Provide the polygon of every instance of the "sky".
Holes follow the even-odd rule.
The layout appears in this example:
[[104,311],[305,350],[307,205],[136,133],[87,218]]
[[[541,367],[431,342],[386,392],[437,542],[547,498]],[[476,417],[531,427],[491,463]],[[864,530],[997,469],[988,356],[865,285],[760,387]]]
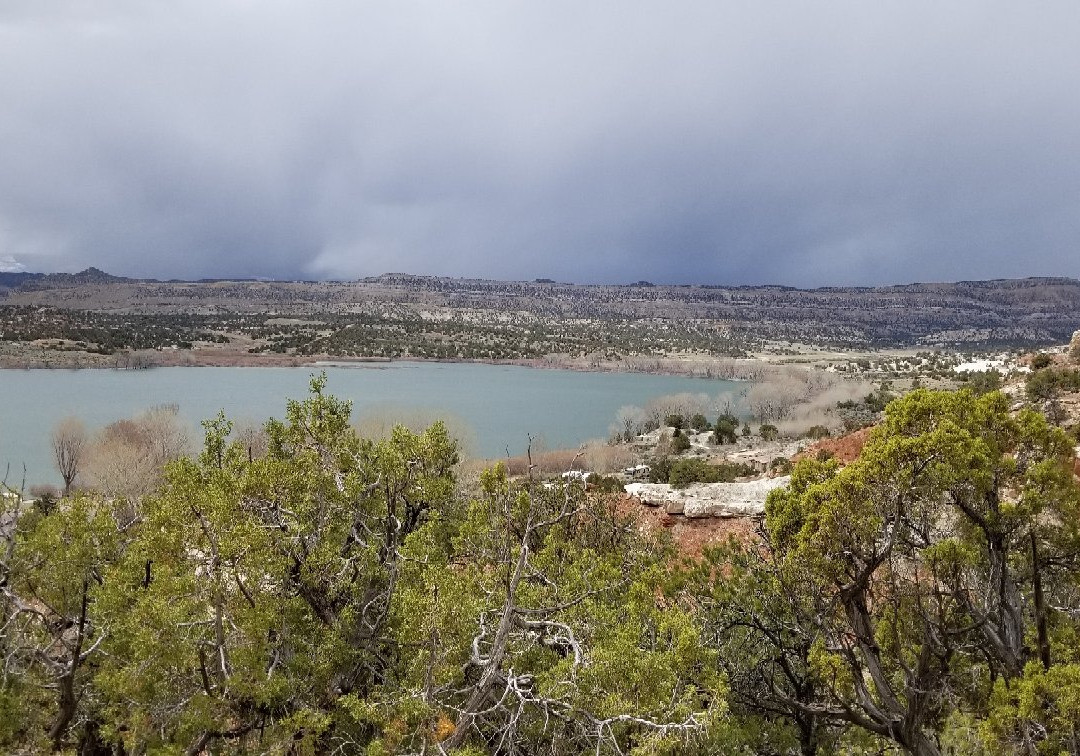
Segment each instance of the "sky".
[[860,285],[1080,274],[1080,2],[1062,1],[924,0],[699,0],[441,0],[4,0],[0,5],[0,270],[76,271],[92,265],[118,275],[164,278],[350,279],[390,272],[519,280],[545,278],[582,283],[658,283]]

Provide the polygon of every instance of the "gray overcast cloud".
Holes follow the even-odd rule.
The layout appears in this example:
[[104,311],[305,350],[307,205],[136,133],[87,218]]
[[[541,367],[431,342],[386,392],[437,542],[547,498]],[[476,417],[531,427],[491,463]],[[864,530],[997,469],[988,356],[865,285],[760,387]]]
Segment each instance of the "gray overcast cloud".
[[93,265],[124,276],[350,278],[389,272],[591,282],[779,283],[804,286],[1080,274],[1080,2],[1056,2],[838,2],[616,1],[308,2],[217,0],[5,0],[0,12],[0,269],[76,270]]

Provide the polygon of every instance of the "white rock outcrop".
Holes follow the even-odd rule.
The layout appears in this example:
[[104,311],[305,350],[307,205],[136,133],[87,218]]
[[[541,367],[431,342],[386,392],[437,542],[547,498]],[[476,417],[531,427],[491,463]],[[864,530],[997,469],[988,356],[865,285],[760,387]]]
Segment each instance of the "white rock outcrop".
[[717,517],[742,517],[763,514],[766,497],[771,490],[786,486],[790,480],[790,475],[749,481],[726,483],[696,483],[682,489],[676,489],[668,484],[632,483],[625,486],[626,492],[648,506],[663,506],[668,514],[680,514],[690,518]]

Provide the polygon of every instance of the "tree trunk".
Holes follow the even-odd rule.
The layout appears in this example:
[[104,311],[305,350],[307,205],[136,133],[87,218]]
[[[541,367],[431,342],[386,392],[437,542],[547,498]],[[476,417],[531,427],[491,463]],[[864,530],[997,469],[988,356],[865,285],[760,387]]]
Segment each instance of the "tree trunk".
[[800,752],[803,756],[815,756],[818,752],[818,746],[817,729],[814,725],[812,718],[799,718],[798,722],[799,728]]
[[934,741],[929,738],[920,731],[909,733],[908,742],[903,744],[906,749],[917,756],[940,756],[940,750]]
[[90,720],[85,725],[79,740],[76,752],[79,756],[124,756],[125,752],[122,741],[113,746],[102,740],[100,734],[100,723],[95,720]]
[[1041,568],[1039,562],[1037,539],[1033,529],[1030,534],[1032,557],[1033,583],[1033,591],[1035,607],[1035,616],[1039,653],[1040,659],[1045,669],[1049,670],[1051,663],[1051,652],[1048,638],[1047,615],[1041,579]]
[[1001,656],[1000,660],[1007,678],[1018,677],[1022,672],[1024,661],[1024,643],[1023,622],[1020,615],[1019,593],[1015,584],[1009,576],[1008,557],[1002,536],[988,533],[988,558],[991,570],[990,574],[995,583],[992,588],[996,594],[997,607],[988,607],[988,619],[992,619],[991,626],[985,629],[996,629],[1000,642],[998,646]]
[[77,711],[78,698],[75,693],[75,676],[81,661],[82,645],[85,635],[88,605],[89,582],[84,580],[82,586],[81,606],[76,639],[68,669],[59,680],[58,711],[48,733],[55,752],[62,750],[64,736]]
[[64,736],[75,715],[77,706],[77,699],[74,692],[74,668],[72,671],[64,675],[59,682],[58,711],[49,731],[49,737],[54,751],[58,752],[62,750]]

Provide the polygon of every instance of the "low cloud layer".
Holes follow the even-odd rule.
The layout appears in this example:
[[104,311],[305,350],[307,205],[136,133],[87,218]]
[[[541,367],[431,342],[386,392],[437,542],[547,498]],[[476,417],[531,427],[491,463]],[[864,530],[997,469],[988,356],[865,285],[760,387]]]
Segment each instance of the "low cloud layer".
[[1080,274],[1080,96],[1080,5],[1068,0],[1030,4],[987,2],[663,2],[319,2],[7,0],[0,13],[0,268],[73,271],[92,264],[118,274],[161,277],[262,276],[281,278],[351,278],[393,271],[488,278],[825,285]]

